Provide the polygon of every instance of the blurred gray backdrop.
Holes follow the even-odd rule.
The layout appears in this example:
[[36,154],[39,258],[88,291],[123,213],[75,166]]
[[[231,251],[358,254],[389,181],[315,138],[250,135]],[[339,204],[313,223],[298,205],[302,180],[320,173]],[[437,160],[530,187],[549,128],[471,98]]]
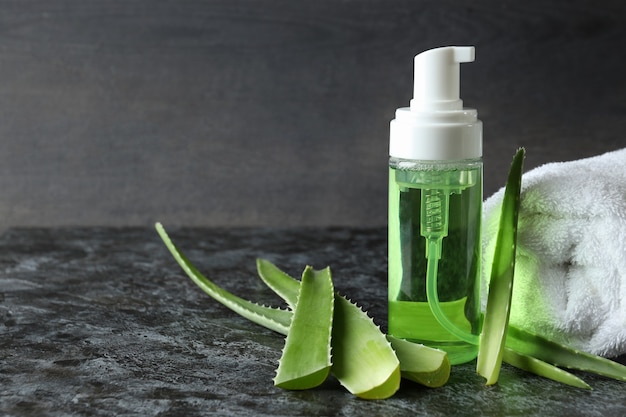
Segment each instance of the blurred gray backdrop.
[[206,226],[379,226],[386,225],[388,126],[396,108],[407,105],[412,95],[413,56],[423,50],[446,45],[475,45],[477,62],[462,65],[462,97],[466,106],[477,108],[484,123],[485,196],[503,185],[512,155],[519,146],[527,147],[526,171],[545,162],[578,159],[626,146],[626,3],[621,0],[430,1],[418,0],[177,0],[50,0],[0,1],[0,226],[147,225],[159,220],[169,225]]

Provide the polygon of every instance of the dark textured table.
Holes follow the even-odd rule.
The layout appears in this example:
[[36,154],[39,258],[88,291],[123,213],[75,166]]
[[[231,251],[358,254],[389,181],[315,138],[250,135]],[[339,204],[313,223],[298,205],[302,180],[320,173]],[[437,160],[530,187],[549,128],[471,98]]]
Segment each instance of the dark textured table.
[[[429,389],[406,382],[392,399],[380,401],[363,401],[347,393],[332,377],[320,388],[297,393],[274,388],[272,380],[284,337],[244,320],[208,297],[183,274],[153,229],[69,228],[61,229],[9,229],[0,239],[0,414],[11,416],[120,415],[169,416],[222,415],[278,416],[283,415],[460,416],[626,416],[626,385],[595,376],[584,377],[596,389],[589,391],[571,388],[504,366],[498,386],[485,387],[482,379],[474,373],[474,363],[454,367],[449,383],[441,389]],[[255,257],[268,258],[291,274],[299,275],[306,263],[318,267],[332,266],[336,289],[361,303],[384,329],[386,320],[386,235],[384,229],[238,229],[177,229],[169,231],[176,243],[202,271],[223,286],[244,297],[278,305],[280,300],[256,278]]]

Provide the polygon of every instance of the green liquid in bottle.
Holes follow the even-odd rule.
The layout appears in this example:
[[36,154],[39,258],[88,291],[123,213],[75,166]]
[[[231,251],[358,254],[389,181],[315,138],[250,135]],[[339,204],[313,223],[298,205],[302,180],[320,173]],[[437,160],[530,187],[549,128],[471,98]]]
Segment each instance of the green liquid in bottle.
[[449,195],[447,236],[443,238],[441,257],[438,264],[437,285],[440,304],[446,316],[454,325],[468,333],[479,334],[479,315],[480,311],[479,282],[481,253],[480,230],[482,202],[482,164],[480,160],[451,163],[432,163],[416,161],[404,161],[392,157],[389,174],[389,257],[388,330],[391,335],[445,350],[453,364],[463,363],[474,359],[477,354],[477,346],[458,339],[441,326],[431,312],[426,295],[426,240],[420,231],[420,217],[422,209],[422,189],[444,189]]

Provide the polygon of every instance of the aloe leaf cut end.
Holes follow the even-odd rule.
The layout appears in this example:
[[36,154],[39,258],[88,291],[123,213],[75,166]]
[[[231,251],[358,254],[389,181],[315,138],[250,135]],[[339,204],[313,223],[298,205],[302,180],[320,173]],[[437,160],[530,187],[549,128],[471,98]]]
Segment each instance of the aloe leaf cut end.
[[274,381],[275,385],[285,389],[300,390],[312,388],[321,384],[327,377],[331,368],[331,338],[334,304],[334,290],[329,268],[317,272],[308,266],[303,273],[291,324],[285,340],[285,344]]
[[335,310],[332,337],[333,361],[332,372],[343,386],[356,396],[366,399],[383,399],[392,396],[399,388],[401,375],[399,361],[387,339],[380,329],[364,311],[344,297],[335,295]]
[[447,352],[420,344],[411,342],[388,335],[387,338],[390,342],[400,362],[400,368],[402,377],[428,387],[434,388],[440,387],[446,384],[450,377],[451,365]]
[[517,228],[523,167],[523,161],[525,152],[522,147],[517,152],[513,159],[505,188],[502,204],[499,228],[496,241],[487,302],[484,318],[483,329],[481,334],[477,362],[477,372],[486,379],[487,385],[495,384],[499,376],[502,360],[510,311],[515,263]]

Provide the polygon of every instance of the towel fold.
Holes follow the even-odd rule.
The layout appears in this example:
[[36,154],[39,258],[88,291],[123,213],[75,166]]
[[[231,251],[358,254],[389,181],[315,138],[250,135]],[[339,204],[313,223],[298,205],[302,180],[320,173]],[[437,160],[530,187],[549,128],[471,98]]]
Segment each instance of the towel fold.
[[[594,157],[570,162],[550,163],[529,171],[523,176],[515,276],[510,322],[515,325],[588,352],[608,357],[614,357],[626,353],[626,148]],[[484,202],[483,245],[483,295],[487,292],[503,193],[502,188]]]

